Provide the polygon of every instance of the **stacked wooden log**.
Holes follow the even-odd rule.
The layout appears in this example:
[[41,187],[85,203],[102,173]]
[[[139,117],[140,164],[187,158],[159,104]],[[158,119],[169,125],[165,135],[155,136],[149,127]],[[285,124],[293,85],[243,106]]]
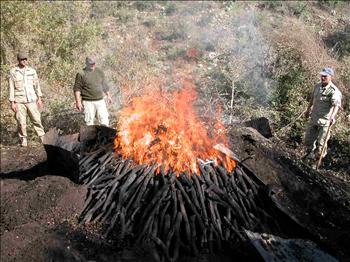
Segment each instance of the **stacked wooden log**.
[[231,172],[220,166],[216,166],[212,163],[203,163],[199,165],[200,174],[181,173],[178,177],[173,171],[165,173],[162,167],[157,165],[136,165],[132,160],[118,158],[114,153],[112,144],[106,144],[83,154],[79,162],[80,170],[80,181],[89,186],[88,194],[85,205],[80,217],[81,223],[100,222],[106,225],[105,236],[112,234],[122,241],[129,240],[131,245],[139,245],[154,246],[153,251],[160,260],[173,261],[177,260],[180,254],[195,255],[204,250],[211,252],[220,252],[224,246],[234,246],[239,242],[248,239],[243,230],[277,233],[279,227],[265,203],[261,200],[260,191],[261,184],[240,164]]

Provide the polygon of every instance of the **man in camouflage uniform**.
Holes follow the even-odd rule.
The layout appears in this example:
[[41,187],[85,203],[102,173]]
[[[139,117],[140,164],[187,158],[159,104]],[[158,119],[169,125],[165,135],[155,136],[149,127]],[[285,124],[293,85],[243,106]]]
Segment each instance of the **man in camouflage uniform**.
[[35,131],[42,141],[45,134],[43,126],[41,122],[41,115],[39,109],[43,108],[42,95],[36,70],[28,66],[28,55],[24,52],[19,52],[17,55],[18,65],[10,70],[9,79],[9,100],[11,103],[11,108],[15,115],[18,126],[18,133],[20,140],[20,145],[26,147],[27,145],[27,134],[26,125],[27,115],[28,115],[33,124]]
[[[96,67],[96,63],[95,59],[91,57],[87,57],[85,62],[86,66],[82,71],[77,73],[73,89],[74,93],[75,100],[75,104],[76,108],[80,111],[84,110],[85,120],[86,125],[90,125],[99,124],[107,126],[109,125],[109,116],[104,98],[104,94],[106,96],[108,104],[112,102],[112,98],[109,91],[109,87],[106,80],[103,72],[100,68]],[[97,121],[94,119],[97,118]]]
[[[312,116],[308,126],[305,137],[305,144],[307,151],[305,157],[306,159],[315,160],[319,159],[323,145],[327,146],[328,137],[326,137],[328,128],[335,123],[335,118],[339,108],[341,107],[341,103],[342,95],[338,88],[331,81],[334,74],[333,68],[325,68],[320,72],[321,78],[321,83],[317,84],[313,91],[313,92],[306,114],[307,117]],[[325,156],[327,151],[325,150],[322,158]]]

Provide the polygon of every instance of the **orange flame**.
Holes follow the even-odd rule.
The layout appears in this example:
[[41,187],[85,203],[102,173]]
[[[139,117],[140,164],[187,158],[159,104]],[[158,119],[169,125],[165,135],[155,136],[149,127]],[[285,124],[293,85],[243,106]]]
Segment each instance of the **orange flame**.
[[154,89],[146,95],[134,98],[129,106],[122,109],[119,114],[118,133],[115,139],[115,149],[118,154],[125,158],[131,158],[138,164],[144,163],[149,164],[156,163],[163,165],[165,172],[172,170],[178,174],[185,171],[191,171],[198,174],[198,158],[205,161],[213,160],[217,163],[222,164],[231,172],[237,164],[234,161],[213,148],[216,143],[226,143],[227,139],[225,135],[226,131],[222,123],[218,121],[214,124],[211,137],[208,133],[209,129],[198,117],[193,107],[193,103],[197,98],[194,85],[190,80],[185,80],[181,91],[163,94],[155,92]]

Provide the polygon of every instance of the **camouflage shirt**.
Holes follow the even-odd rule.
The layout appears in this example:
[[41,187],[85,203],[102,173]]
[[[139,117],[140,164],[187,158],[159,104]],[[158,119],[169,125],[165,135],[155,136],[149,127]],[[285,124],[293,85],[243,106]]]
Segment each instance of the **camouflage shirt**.
[[25,67],[22,69],[17,66],[10,70],[9,77],[9,101],[13,102],[22,103],[34,102],[38,100],[38,97],[42,97],[42,94],[36,70],[30,67]]
[[338,88],[331,82],[327,86],[323,87],[321,83],[317,84],[313,92],[313,106],[311,114],[311,120],[312,124],[323,126],[329,126],[329,119],[331,114],[331,110],[333,106],[337,106],[341,107],[341,103],[342,95]]

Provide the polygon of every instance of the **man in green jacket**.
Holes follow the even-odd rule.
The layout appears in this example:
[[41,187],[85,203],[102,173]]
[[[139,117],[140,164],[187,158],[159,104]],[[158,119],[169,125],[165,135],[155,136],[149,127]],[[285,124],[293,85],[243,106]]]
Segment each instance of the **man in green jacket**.
[[10,70],[9,77],[9,100],[11,104],[11,108],[15,115],[18,126],[18,133],[20,140],[20,146],[27,147],[27,117],[28,115],[33,124],[35,131],[42,141],[45,134],[41,119],[41,114],[39,110],[43,108],[42,95],[38,77],[36,70],[28,66],[28,54],[22,51],[17,54],[18,65]]
[[[105,76],[102,70],[96,67],[96,63],[95,59],[91,57],[86,57],[86,66],[81,72],[77,73],[75,80],[74,87],[75,104],[76,108],[80,111],[84,110],[85,120],[86,125],[90,125],[99,124],[109,126],[109,116],[106,104],[104,98],[105,94],[108,102],[108,103],[112,103],[112,98],[109,91],[109,87],[106,81]],[[95,118],[98,118],[96,123]]]
[[[341,103],[342,95],[338,88],[332,83],[332,77],[334,76],[334,72],[332,68],[324,68],[320,73],[321,79],[321,83],[317,84],[313,91],[311,99],[306,113],[306,117],[312,116],[307,129],[305,139],[305,144],[307,152],[305,156],[306,159],[315,160],[319,159],[321,155],[322,147],[326,147],[329,136],[327,138],[327,131],[329,127],[335,123],[335,118],[339,108],[341,107]],[[322,158],[325,156],[327,151],[325,150]]]

